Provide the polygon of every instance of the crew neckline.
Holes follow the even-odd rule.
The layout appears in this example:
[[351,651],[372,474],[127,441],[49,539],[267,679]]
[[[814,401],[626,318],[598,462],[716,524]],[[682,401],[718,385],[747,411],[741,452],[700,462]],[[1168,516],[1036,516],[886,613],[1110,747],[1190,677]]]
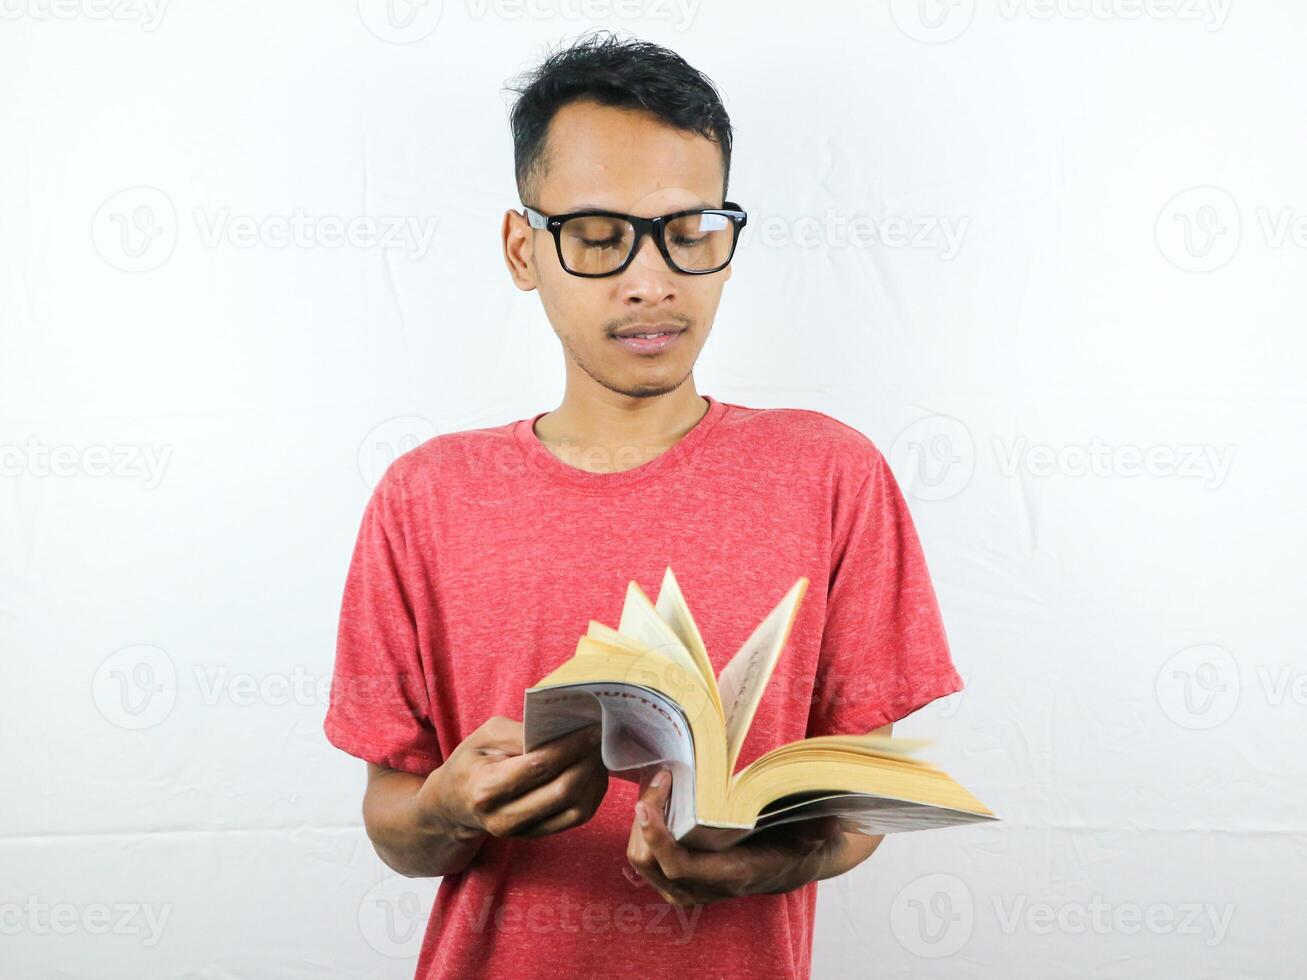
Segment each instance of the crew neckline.
[[512,431],[515,442],[531,465],[543,475],[555,482],[595,492],[622,489],[650,480],[686,463],[706,439],[726,410],[726,403],[701,393],[709,407],[701,419],[674,444],[654,458],[632,468],[617,472],[592,472],[567,463],[555,456],[534,432],[535,422],[549,412],[543,411],[514,423]]

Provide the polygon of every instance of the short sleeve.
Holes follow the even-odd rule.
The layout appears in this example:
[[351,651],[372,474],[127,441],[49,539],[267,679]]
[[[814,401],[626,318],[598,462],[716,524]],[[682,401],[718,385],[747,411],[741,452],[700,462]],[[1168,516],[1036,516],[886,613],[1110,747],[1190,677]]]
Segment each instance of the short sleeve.
[[334,669],[324,731],[330,743],[353,756],[392,769],[424,775],[438,767],[443,760],[431,715],[426,674],[421,661],[412,595],[404,580],[409,566],[402,529],[403,495],[393,464],[378,484],[366,506],[346,578],[340,613]]
[[863,734],[904,717],[937,698],[962,690],[963,684],[953,665],[932,581],[906,502],[883,455],[867,440],[865,447],[871,459],[853,493],[836,496],[833,509],[832,551],[825,624],[806,735]]

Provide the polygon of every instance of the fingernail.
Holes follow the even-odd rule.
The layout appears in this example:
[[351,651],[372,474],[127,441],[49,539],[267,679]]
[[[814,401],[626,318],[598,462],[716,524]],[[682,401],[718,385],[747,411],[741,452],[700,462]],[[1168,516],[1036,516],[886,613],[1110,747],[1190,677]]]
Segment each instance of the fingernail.
[[667,770],[663,769],[658,772],[651,781],[651,785],[656,788],[660,788],[668,783],[669,777]]
[[637,802],[635,808],[638,822],[641,826],[645,826],[649,823],[648,811],[643,802]]

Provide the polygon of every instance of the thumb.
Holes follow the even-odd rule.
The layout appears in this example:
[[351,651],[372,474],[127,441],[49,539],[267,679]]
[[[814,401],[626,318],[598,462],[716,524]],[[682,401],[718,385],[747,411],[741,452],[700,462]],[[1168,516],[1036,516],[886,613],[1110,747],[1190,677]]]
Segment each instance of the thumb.
[[670,796],[672,777],[670,770],[662,764],[648,767],[646,773],[642,775],[642,782],[639,798],[652,812],[661,815],[665,814],[667,802]]

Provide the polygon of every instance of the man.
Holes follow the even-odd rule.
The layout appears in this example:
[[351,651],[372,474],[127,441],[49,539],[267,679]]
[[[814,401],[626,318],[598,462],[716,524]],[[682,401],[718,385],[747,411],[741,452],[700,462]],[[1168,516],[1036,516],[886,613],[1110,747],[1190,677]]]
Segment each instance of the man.
[[337,747],[369,762],[364,823],[380,857],[401,875],[443,876],[418,963],[418,977],[808,977],[817,881],[846,872],[874,851],[881,838],[843,832],[831,819],[775,828],[719,853],[691,852],[672,839],[663,820],[668,778],[628,772],[609,782],[593,725],[524,754],[520,716],[524,689],[569,657],[591,618],[616,626],[628,579],[653,594],[667,564],[676,572],[717,671],[801,574],[812,582],[741,752],[739,768],[778,744],[825,733],[880,731],[935,698],[960,690],[922,554],[904,501],[882,456],[864,435],[816,410],[746,408],[696,393],[692,369],[711,329],[745,213],[726,199],[731,147],[730,121],[711,82],[671,51],[596,34],[552,55],[520,85],[511,118],[522,211],[508,211],[501,227],[505,260],[515,286],[536,291],[563,349],[567,385],[559,408],[497,427],[439,435],[393,463],[366,508],[345,588],[327,736]]

